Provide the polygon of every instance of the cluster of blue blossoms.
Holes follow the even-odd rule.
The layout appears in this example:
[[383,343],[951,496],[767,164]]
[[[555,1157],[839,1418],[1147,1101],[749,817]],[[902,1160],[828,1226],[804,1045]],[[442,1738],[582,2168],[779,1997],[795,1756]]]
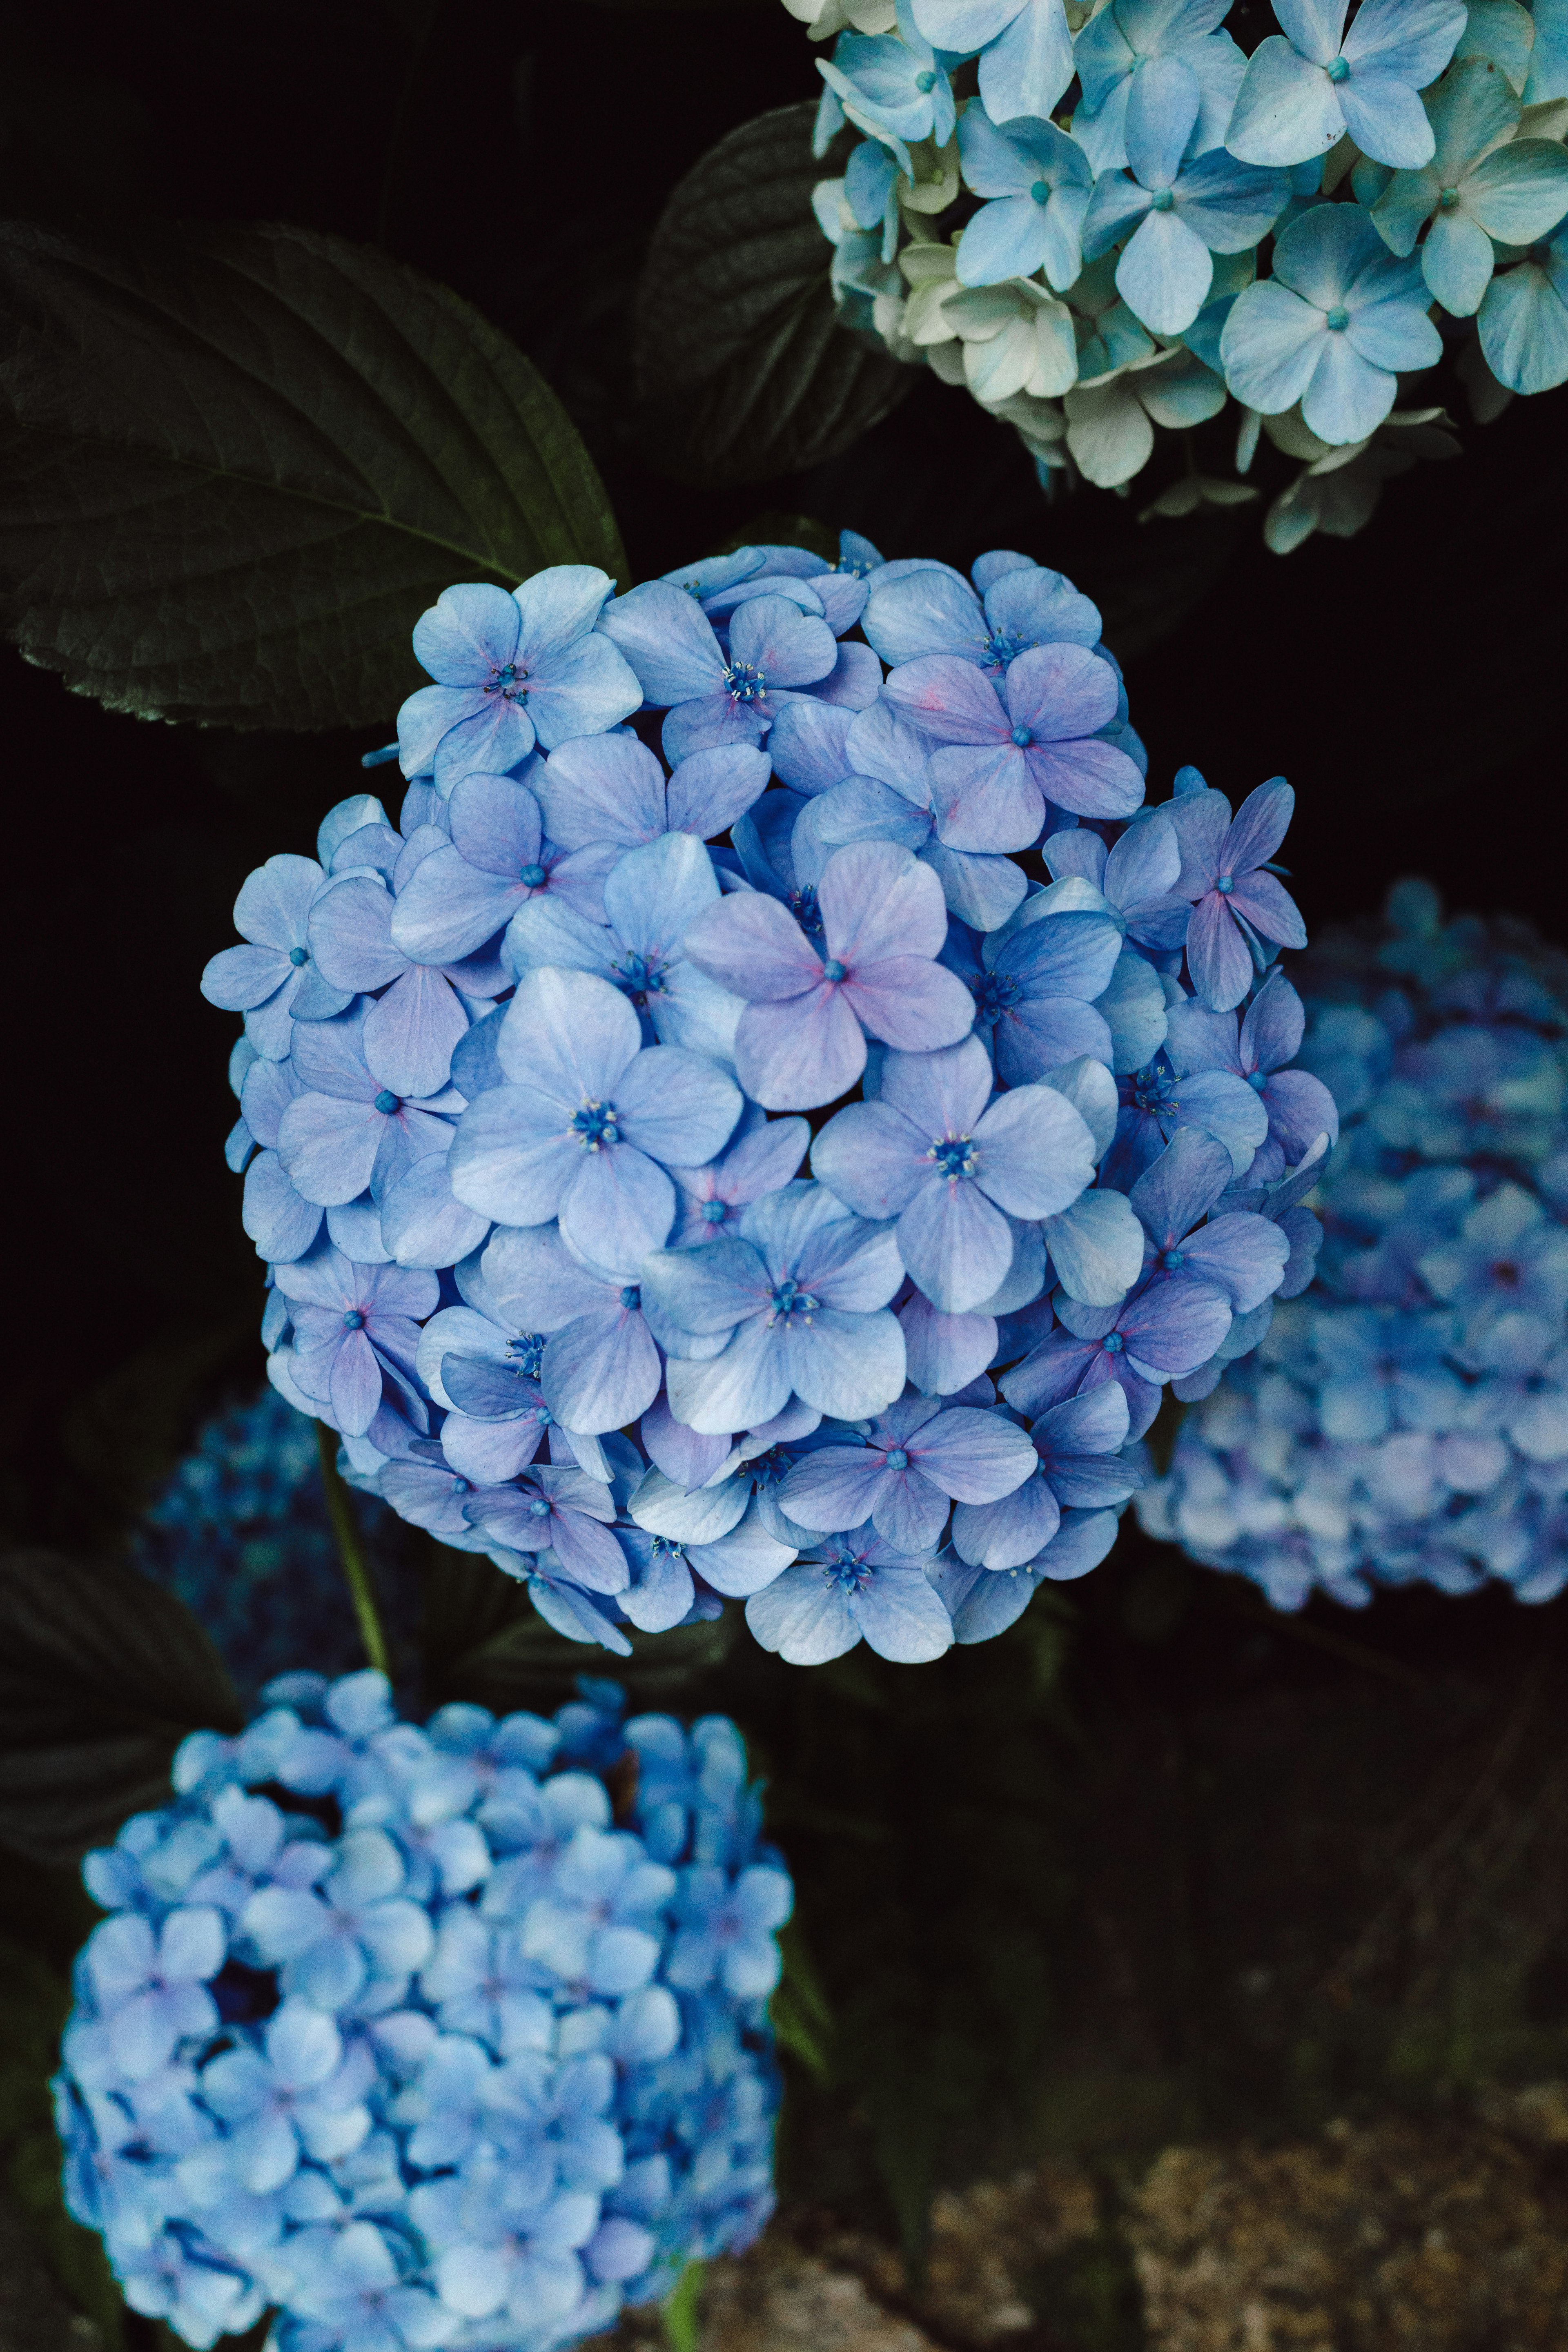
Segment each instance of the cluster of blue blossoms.
[[733,1724],[647,1716],[624,1723],[619,1688],[593,1681],[553,1719],[448,1705],[421,1728],[395,1717],[383,1676],[284,1676],[242,1737],[193,1734],[176,1755],[173,1806],[134,1818],[83,1866],[89,1890],[110,1912],[80,1953],[56,2095],[70,2211],[101,2235],[128,2304],[203,2348],[273,2312],[272,2352],[544,2352],[611,2325],[623,2304],[667,2294],[685,2263],[749,2244],[769,2215],[776,2088],[766,2015],[793,1891],[779,1857],[759,1843],[760,1802]]
[[1318,1276],[1307,1296],[1279,1314],[1256,1359],[1182,1423],[1169,1473],[1139,1496],[1143,1525],[1211,1565],[1251,1576],[1279,1607],[1298,1608],[1316,1587],[1352,1606],[1366,1602],[1372,1581],[1464,1593],[1500,1579],[1526,1602],[1552,1600],[1568,1580],[1568,962],[1521,923],[1445,920],[1430,886],[1405,882],[1394,890],[1381,928],[1324,944],[1307,983],[1311,1019],[1303,1057],[1335,1093],[1345,1130],[1316,1197],[1325,1234]]
[[[233,1676],[248,1695],[306,1656],[325,1671],[343,1670],[363,1654],[328,1516],[313,1427],[268,1385],[249,1403],[223,1411],[203,1425],[193,1447],[166,1479],[132,1535],[131,1556],[136,1568],[183,1600],[213,1640]],[[355,1497],[362,1536],[375,1549],[378,1532],[396,1523],[375,1499]],[[384,1571],[377,1579],[384,1611],[394,1595]]]
[[1187,432],[1237,404],[1234,475],[1204,474],[1194,459],[1146,511],[1177,515],[1255,499],[1247,475],[1262,432],[1302,468],[1266,518],[1268,544],[1284,552],[1319,528],[1344,536],[1367,520],[1385,476],[1457,447],[1424,380],[1450,343],[1478,417],[1568,379],[1568,0],[1363,0],[1347,30],[1348,0],[1274,0],[1279,26],[1247,58],[1222,27],[1228,0],[784,0],[817,39],[837,37],[817,121],[818,154],[847,123],[861,135],[844,173],[815,192],[842,317],[1016,425],[1047,488],[1065,469],[1101,487],[1124,488],[1150,460],[1158,427]]
[[935,562],[888,562],[848,535],[837,566],[793,548],[745,548],[615,597],[603,572],[557,566],[519,588],[453,587],[417,625],[415,648],[435,679],[398,714],[406,793],[396,824],[366,795],[328,814],[313,857],[277,856],[244,884],[235,915],[247,943],[213,959],[204,992],[246,1017],[233,1061],[246,1227],[271,1271],[263,1333],[279,1393],[342,1433],[349,1474],[444,1543],[490,1556],[561,1633],[611,1648],[743,1601],[754,1637],[792,1663],[821,1663],[865,1639],[886,1657],[916,1662],[1003,1631],[1045,1580],[1077,1578],[1104,1557],[1140,1473],[1127,1458],[1173,1379],[1200,1388],[1263,1334],[1276,1292],[1304,1283],[1316,1228],[1298,1200],[1338,1125],[1324,1087],[1293,1069],[1302,1009],[1273,959],[1306,936],[1274,863],[1293,801],[1279,779],[1232,806],[1185,769],[1169,803],[1145,805],[1142,754],[1095,607],[1058,574],[1003,551],[963,575]]

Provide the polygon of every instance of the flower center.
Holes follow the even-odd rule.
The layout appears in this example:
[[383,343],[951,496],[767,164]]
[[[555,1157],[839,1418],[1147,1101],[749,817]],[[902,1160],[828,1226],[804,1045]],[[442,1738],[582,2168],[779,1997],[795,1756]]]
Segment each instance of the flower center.
[[399,1108],[400,1098],[389,1089],[382,1088],[374,1098],[374,1108],[381,1114],[390,1116]]
[[703,1222],[714,1224],[723,1222],[728,1214],[728,1203],[713,1198],[702,1203],[698,1213]]
[[837,959],[829,958],[824,962],[823,972],[825,980],[836,983],[843,981],[846,974],[846,967]]
[[728,666],[723,672],[723,684],[732,701],[738,704],[752,703],[765,697],[766,688],[763,675],[752,665],[738,661]]
[[679,1542],[656,1535],[651,1541],[651,1554],[654,1558],[664,1557],[685,1559],[684,1547]]
[[1458,202],[1459,192],[1457,187],[1444,187],[1440,192],[1438,200],[1439,207],[1446,210],[1453,208]]
[[916,77],[915,87],[921,94],[928,94],[934,89],[936,81],[936,73],[930,69],[924,69]]
[[1173,1091],[1174,1078],[1167,1064],[1157,1062],[1134,1074],[1130,1081],[1131,1104],[1139,1111],[1154,1113],[1175,1110],[1178,1106]]
[[296,946],[289,950],[289,961],[291,966],[298,970],[309,961],[309,950],[301,946]]
[[1152,193],[1151,208],[1157,212],[1169,212],[1173,206],[1173,194],[1170,188],[1163,188]]
[[888,1451],[884,1458],[886,1467],[898,1472],[908,1468],[909,1457],[907,1451],[901,1448],[894,1448]]
[[628,1285],[623,1287],[619,1295],[621,1307],[629,1313],[640,1310],[640,1287],[636,1285]]
[[960,1137],[945,1137],[933,1139],[926,1155],[941,1176],[952,1182],[972,1175],[977,1164],[977,1154],[971,1136],[966,1135]]
[[667,992],[661,969],[658,964],[634,952],[628,951],[611,966],[621,989],[637,1003],[642,1003],[649,993]]
[[1349,76],[1350,68],[1348,61],[1342,56],[1335,58],[1326,69],[1327,77],[1331,82],[1337,85]]
[[1183,1252],[1178,1249],[1166,1250],[1162,1258],[1161,1263],[1165,1269],[1173,1271],[1179,1270],[1185,1262]]
[[530,1515],[539,1517],[549,1517],[550,1506],[547,1500],[542,1497],[536,1497],[529,1502],[528,1508]]
[[615,1107],[598,1100],[587,1102],[573,1115],[570,1123],[570,1131],[577,1136],[585,1150],[596,1151],[604,1146],[619,1144],[620,1139]]
[[1102,1344],[1105,1351],[1113,1354],[1123,1352],[1125,1344],[1122,1337],[1119,1332],[1113,1331],[1104,1338]]
[[353,1331],[361,1330],[364,1326],[365,1318],[360,1310],[353,1308],[343,1313],[342,1321],[344,1328]]
[[821,933],[823,928],[815,887],[807,885],[789,893],[786,902],[789,910],[803,930],[808,937]]
[[770,1310],[766,1323],[770,1328],[781,1319],[787,1325],[797,1316],[803,1323],[809,1324],[820,1306],[819,1300],[803,1288],[791,1277],[786,1277],[774,1287],[770,1295]]
[[981,976],[976,992],[976,1025],[991,1025],[1003,1016],[1017,999],[1020,992],[1018,982],[1011,974],[988,974]]
[[793,1465],[792,1458],[782,1446],[775,1444],[752,1458],[745,1466],[756,1490],[763,1491],[779,1483]]
[[1215,887],[1219,894],[1228,896],[1233,892],[1235,885],[1234,874],[1226,873],[1219,876],[1216,880]]
[[527,676],[526,670],[514,662],[492,669],[491,679],[482,689],[486,694],[498,694],[509,701],[521,701],[526,698],[527,688],[523,681]]
[[870,1581],[871,1572],[865,1563],[847,1551],[834,1556],[823,1565],[824,1582],[846,1595],[863,1591]]
[[1047,183],[1042,179],[1035,182],[1029,191],[1032,199],[1037,204],[1044,205],[1048,203],[1052,192]]
[[1031,731],[1027,727],[1020,725],[1012,729],[1010,740],[1019,749],[1027,749],[1033,740]]
[[540,863],[532,862],[520,868],[519,879],[527,888],[535,889],[543,887],[548,879],[546,869]]
[[982,666],[990,668],[1005,668],[1012,660],[1033,643],[1009,629],[998,626],[986,637],[978,641],[982,650]]
[[[1350,314],[1344,305],[1335,305],[1325,313],[1325,324],[1331,331],[1341,331],[1348,326]],[[1222,889],[1229,887],[1229,877],[1224,877],[1220,885]]]
[[1268,1074],[1262,1071],[1256,1071],[1246,1074],[1247,1083],[1257,1091],[1260,1093],[1265,1089],[1268,1082]]
[[545,1344],[544,1334],[526,1333],[508,1342],[505,1354],[521,1376],[537,1380],[541,1368]]

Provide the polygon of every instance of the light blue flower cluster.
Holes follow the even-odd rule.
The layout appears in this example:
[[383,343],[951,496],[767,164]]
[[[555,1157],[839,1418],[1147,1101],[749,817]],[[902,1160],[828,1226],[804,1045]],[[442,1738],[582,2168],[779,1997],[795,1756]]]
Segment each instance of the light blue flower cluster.
[[[216,1644],[236,1682],[249,1695],[305,1655],[325,1671],[344,1668],[363,1655],[325,1505],[314,1429],[269,1385],[251,1403],[228,1409],[204,1423],[192,1448],[169,1476],[132,1534],[131,1558],[140,1571],[170,1589],[189,1607]],[[377,1499],[364,1496],[357,1505],[363,1535],[374,1549],[378,1530],[397,1524]],[[378,1575],[384,1609],[392,1596],[388,1579]]]
[[611,2325],[623,2304],[667,2294],[685,2263],[749,2244],[770,2213],[775,2083],[766,2011],[793,1890],[778,1854],[760,1843],[760,1802],[734,1724],[624,1715],[618,1686],[591,1681],[553,1719],[448,1705],[422,1727],[396,1719],[383,1676],[285,1675],[239,1738],[196,1733],[177,1752],[173,1806],[136,1817],[83,1867],[89,1892],[109,1912],[79,1955],[56,2096],[70,2211],[101,2236],[128,2304],[203,2348],[273,2312],[273,2352],[546,2352]]
[[1101,487],[1125,487],[1152,457],[1157,427],[1188,433],[1238,404],[1234,475],[1202,470],[1195,456],[1145,511],[1175,515],[1246,501],[1260,430],[1303,467],[1268,510],[1264,535],[1283,552],[1319,528],[1344,536],[1367,520],[1384,478],[1424,456],[1452,455],[1438,392],[1425,382],[1449,341],[1479,417],[1568,378],[1568,0],[1363,0],[1347,30],[1348,0],[1274,0],[1279,26],[1247,58],[1222,26],[1227,0],[954,0],[784,1],[818,40],[837,35],[816,126],[819,155],[847,124],[861,135],[842,173],[815,191],[841,314],[907,362],[926,364],[1018,430],[1046,487],[1065,469]]
[[1182,1423],[1169,1473],[1139,1497],[1143,1525],[1211,1565],[1252,1576],[1279,1607],[1298,1608],[1316,1587],[1352,1606],[1366,1602],[1373,1581],[1466,1592],[1497,1578],[1527,1602],[1552,1599],[1568,1580],[1568,961],[1520,924],[1444,919],[1430,886],[1407,882],[1394,890],[1380,929],[1330,942],[1312,961],[1306,1061],[1334,1091],[1346,1129],[1317,1194],[1326,1238],[1316,1282],[1299,1302],[1281,1310],[1256,1358]]
[[[1331,1097],[1292,1062],[1301,1009],[1272,960],[1306,935],[1275,864],[1293,799],[1276,779],[1233,809],[1190,768],[1163,806],[1144,804],[1143,756],[1094,606],[1058,573],[1001,551],[963,574],[847,540],[837,567],[795,548],[745,548],[613,598],[605,576],[563,566],[524,587],[449,589],[416,636],[437,679],[399,714],[407,792],[396,826],[367,798],[331,812],[312,858],[275,856],[241,890],[236,918],[250,943],[214,958],[205,992],[246,1016],[230,1164],[246,1170],[245,1219],[273,1283],[262,1329],[279,1392],[342,1433],[352,1475],[445,1543],[490,1556],[561,1633],[611,1648],[742,1601],[754,1637],[792,1663],[821,1663],[865,1639],[886,1657],[916,1662],[1002,1631],[1042,1580],[1081,1576],[1105,1555],[1139,1474],[1125,1459],[1171,1378],[1207,1377],[1258,1340],[1293,1251],[1291,1172],[1338,1132]],[[557,650],[582,688],[563,738]]]

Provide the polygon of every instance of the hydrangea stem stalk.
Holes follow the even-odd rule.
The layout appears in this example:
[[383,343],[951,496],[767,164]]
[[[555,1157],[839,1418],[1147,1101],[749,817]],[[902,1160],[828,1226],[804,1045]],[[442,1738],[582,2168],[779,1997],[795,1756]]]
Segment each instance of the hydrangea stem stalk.
[[336,1459],[337,1435],[323,1421],[317,1424],[321,1475],[329,1517],[369,1665],[384,1674],[390,1674],[387,1645],[347,1488],[338,1470]]

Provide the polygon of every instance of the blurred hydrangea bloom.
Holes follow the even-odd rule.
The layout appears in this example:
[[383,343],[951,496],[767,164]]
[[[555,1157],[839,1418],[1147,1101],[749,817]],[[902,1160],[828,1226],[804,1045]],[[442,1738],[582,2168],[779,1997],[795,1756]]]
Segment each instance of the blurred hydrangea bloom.
[[785,0],[816,41],[836,37],[816,128],[819,156],[849,124],[860,137],[813,194],[840,315],[908,364],[925,364],[1019,433],[1047,491],[1063,476],[1123,488],[1173,434],[1204,434],[1144,509],[1144,520],[1253,501],[1259,435],[1301,467],[1266,509],[1265,540],[1284,553],[1318,529],[1346,537],[1368,520],[1387,474],[1457,451],[1434,373],[1447,344],[1477,418],[1568,380],[1568,63],[1558,0],[1274,0],[1277,24],[1247,58],[1222,27],[1228,0],[921,0],[868,32],[866,8]]
[[1309,1021],[1302,1061],[1336,1096],[1344,1133],[1315,1192],[1316,1214],[1298,1204],[1280,1222],[1293,1250],[1278,1311],[1256,1354],[1183,1421],[1168,1475],[1144,1488],[1137,1505],[1144,1525],[1211,1565],[1250,1575],[1279,1607],[1299,1607],[1315,1588],[1351,1606],[1365,1603],[1374,1585],[1421,1582],[1458,1593],[1499,1579],[1529,1602],[1552,1599],[1568,1581],[1568,963],[1521,923],[1445,919],[1430,886],[1405,882],[1394,890],[1381,925],[1326,941],[1304,965]]
[[[328,814],[293,922],[354,989],[347,1002],[297,994],[233,1050],[242,1114],[226,1144],[271,1287],[262,1327],[274,1390],[342,1435],[347,1475],[445,1544],[488,1555],[560,1633],[608,1649],[742,1604],[753,1636],[794,1663],[824,1661],[857,1641],[909,1661],[1000,1631],[1009,1612],[967,1591],[969,1570],[1007,1576],[1016,1615],[1040,1580],[1079,1575],[1103,1556],[1140,1472],[1126,1462],[1051,1481],[1047,1459],[1118,1454],[1145,1429],[1170,1381],[1207,1381],[1258,1340],[1289,1254],[1275,1192],[1338,1130],[1331,1097],[1293,1061],[1300,1010],[1274,961],[1306,935],[1275,860],[1294,803],[1278,778],[1233,804],[1187,768],[1163,806],[1145,803],[1146,758],[1091,601],[1026,556],[992,550],[964,576],[847,538],[839,564],[792,547],[743,548],[609,602],[598,624],[643,696],[633,726],[607,701],[595,731],[544,742],[476,709],[453,722],[518,755],[506,774],[466,769],[445,793],[416,771],[440,746],[424,720],[403,730],[410,777],[396,823],[365,796]],[[353,1969],[353,1906],[288,1969]],[[478,604],[487,660],[512,639],[499,590]],[[418,642],[446,645],[467,602],[452,590]],[[965,1551],[960,1515],[989,1513],[1007,1530]],[[1077,1422],[1061,1409],[1110,1383],[1124,1401]],[[570,676],[601,677],[576,635]]]
[[760,1801],[733,1723],[625,1716],[619,1687],[594,1681],[552,1720],[454,1704],[420,1727],[396,1719],[384,1678],[367,1671],[335,1680],[296,1672],[268,1686],[261,1712],[238,1738],[195,1733],[175,1756],[174,1804],[134,1818],[83,1866],[88,1888],[109,1913],[80,1952],[55,2094],[69,2210],[100,2235],[129,2305],[198,2348],[248,2328],[269,2308],[276,2352],[458,2345],[544,2352],[609,2326],[623,2305],[666,2294],[685,2263],[748,2245],[770,2213],[775,2082],[767,2012],[793,1889],[780,1857],[760,1843]]
[[[346,1667],[363,1654],[326,1509],[316,1435],[311,1426],[270,1385],[248,1404],[229,1408],[207,1421],[132,1531],[133,1565],[184,1600],[216,1644],[240,1688],[253,1694],[300,1656],[309,1655],[326,1670]],[[375,1558],[378,1592],[395,1633],[414,1612],[398,1606],[404,1596],[386,1534],[397,1523],[376,1496],[362,1494],[354,1502],[363,1537]]]

